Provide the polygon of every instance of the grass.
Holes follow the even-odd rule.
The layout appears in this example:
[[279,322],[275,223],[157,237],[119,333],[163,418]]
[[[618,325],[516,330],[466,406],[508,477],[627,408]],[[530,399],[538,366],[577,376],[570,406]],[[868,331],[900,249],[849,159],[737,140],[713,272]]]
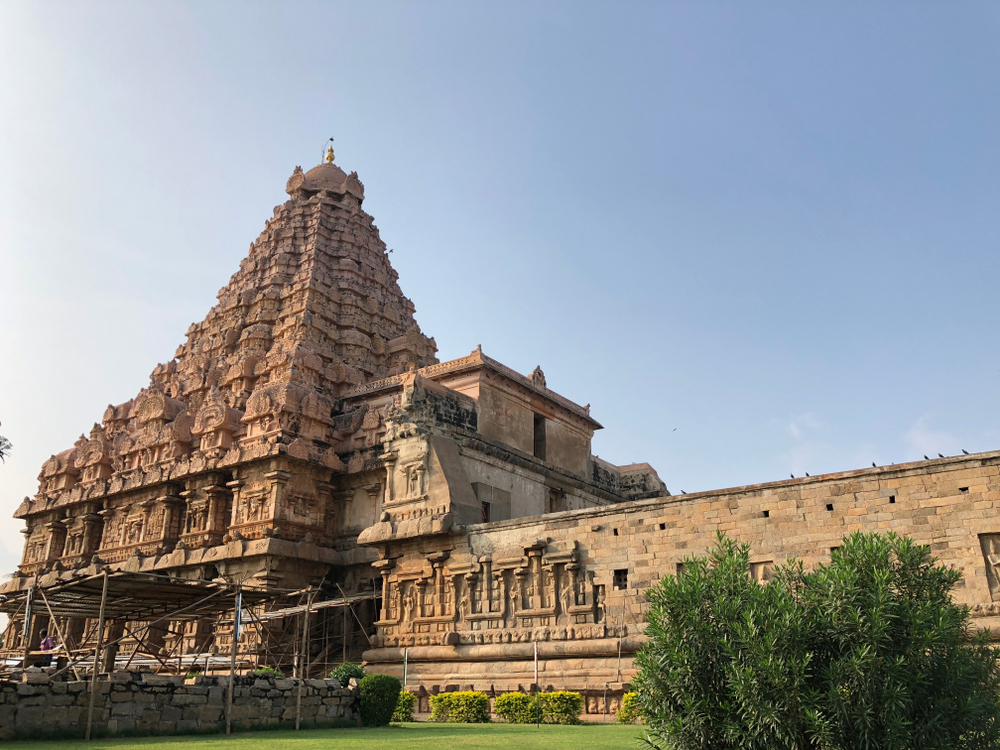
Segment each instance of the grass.
[[133,748],[140,750],[254,750],[266,743],[268,750],[328,750],[335,745],[338,750],[432,750],[459,746],[465,750],[491,750],[495,748],[516,748],[520,750],[565,750],[569,747],[591,750],[618,750],[635,746],[643,728],[635,725],[589,724],[571,726],[555,725],[516,725],[498,724],[472,725],[413,723],[377,729],[306,729],[299,732],[284,730],[226,735],[204,735],[96,740],[85,742],[81,740],[4,742],[4,750],[121,750]]

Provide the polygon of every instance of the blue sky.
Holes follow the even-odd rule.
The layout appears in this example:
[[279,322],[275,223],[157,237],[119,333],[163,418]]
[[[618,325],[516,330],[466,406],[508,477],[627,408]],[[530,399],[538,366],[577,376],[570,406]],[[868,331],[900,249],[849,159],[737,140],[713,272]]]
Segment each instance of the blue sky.
[[[338,164],[359,173],[376,220],[423,330],[437,339],[442,360],[462,356],[481,343],[488,354],[525,373],[541,364],[551,388],[591,408],[606,429],[595,438],[594,452],[615,463],[650,461],[673,492],[701,490],[911,460],[929,454],[1000,449],[995,335],[1000,153],[1000,9],[987,3],[195,3],[7,2],[0,4],[0,428],[14,443],[14,454],[0,469],[0,520],[33,492],[40,464],[145,385],[155,364],[169,360],[191,321],[201,320],[278,203],[293,167],[317,164],[325,138],[335,136]],[[0,521],[0,569],[11,570],[21,555],[20,521]]]

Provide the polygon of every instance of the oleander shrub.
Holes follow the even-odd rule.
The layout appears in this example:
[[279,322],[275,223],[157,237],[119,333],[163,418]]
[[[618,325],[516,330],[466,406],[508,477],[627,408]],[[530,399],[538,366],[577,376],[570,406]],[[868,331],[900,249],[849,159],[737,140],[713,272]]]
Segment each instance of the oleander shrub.
[[494,712],[508,723],[526,724],[536,722],[536,706],[534,697],[520,692],[510,692],[499,695],[494,702]]
[[557,691],[540,693],[541,722],[548,724],[575,724],[580,723],[579,717],[584,707],[582,694],[576,692],[568,691]]
[[352,677],[360,681],[366,674],[364,667],[354,663],[346,662],[334,668],[330,673],[329,677],[337,679],[340,683],[342,687],[348,687],[349,681]]
[[391,721],[396,709],[401,688],[401,683],[397,678],[389,675],[373,674],[364,676],[359,682],[360,702],[360,712],[363,724],[370,727],[387,726]]
[[623,697],[620,708],[616,716],[617,722],[623,724],[631,724],[642,719],[641,706],[636,692],[626,692]]
[[429,696],[432,710],[430,720],[436,722],[459,723],[486,723],[490,721],[490,713],[489,698],[485,693],[476,691],[462,691],[445,693]]
[[750,576],[750,544],[737,543],[722,535],[708,558],[688,558],[682,577],[665,576],[647,591],[649,602],[647,641],[636,660],[640,673],[634,682],[648,729],[647,745],[672,750],[816,749],[879,748],[934,750],[994,750],[1000,747],[1000,650],[991,645],[989,632],[978,632],[969,619],[969,607],[953,602],[952,592],[962,579],[961,570],[938,565],[929,548],[894,534],[852,533],[831,554],[832,561],[807,572],[800,561],[777,566],[770,581],[759,582]]
[[416,702],[416,696],[413,692],[406,690],[401,690],[399,694],[395,711],[392,717],[392,723],[413,722],[413,715]]

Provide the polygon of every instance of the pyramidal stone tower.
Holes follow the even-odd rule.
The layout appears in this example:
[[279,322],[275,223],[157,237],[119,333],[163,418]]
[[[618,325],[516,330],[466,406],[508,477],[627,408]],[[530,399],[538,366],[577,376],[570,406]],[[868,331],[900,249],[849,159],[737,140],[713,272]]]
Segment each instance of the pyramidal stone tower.
[[[372,217],[362,209],[364,188],[356,173],[347,174],[333,162],[332,148],[325,163],[305,172],[297,166],[285,187],[290,199],[279,206],[204,320],[191,326],[172,360],[155,368],[147,386],[128,402],[108,406],[101,420],[71,448],[54,455],[43,465],[38,493],[22,503],[15,515],[26,522],[23,560],[12,580],[0,587],[0,595],[110,570],[163,573],[191,579],[223,579],[288,590],[312,587],[321,602],[363,593],[369,598],[323,631],[341,632],[345,656],[352,633],[363,637],[357,647],[370,645],[378,628],[403,619],[403,601],[412,602],[406,616],[440,618],[454,617],[461,591],[444,583],[441,564],[457,534],[467,526],[668,494],[648,464],[615,467],[590,455],[591,437],[599,427],[589,410],[549,390],[540,367],[527,378],[474,349],[467,357],[439,364],[434,340],[421,332]],[[208,621],[169,628],[161,644],[170,652],[228,648]],[[393,561],[412,543],[436,550],[419,586],[392,582]],[[86,639],[86,622],[70,619],[62,629],[70,639]]]

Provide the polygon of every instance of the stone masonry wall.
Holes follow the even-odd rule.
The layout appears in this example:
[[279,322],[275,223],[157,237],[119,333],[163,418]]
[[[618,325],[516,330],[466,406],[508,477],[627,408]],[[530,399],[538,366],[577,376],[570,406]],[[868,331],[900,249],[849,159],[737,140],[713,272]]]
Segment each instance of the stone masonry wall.
[[[143,734],[208,731],[225,728],[225,708],[228,677],[197,676],[191,679],[147,673],[117,671],[97,683],[99,690],[94,712],[93,734]],[[16,737],[85,732],[90,695],[90,681],[51,679],[47,673],[30,671],[17,681],[0,681],[0,740]],[[296,680],[250,676],[238,677],[234,689],[232,720],[234,728],[277,724],[295,720],[298,684]],[[304,725],[342,720],[354,721],[358,715],[358,694],[356,689],[341,688],[336,680],[305,680],[302,690],[301,721]]]
[[[720,531],[751,545],[751,576],[768,581],[775,566],[795,557],[810,568],[830,561],[830,552],[850,532],[896,532],[928,546],[942,562],[964,573],[954,593],[956,601],[970,605],[974,624],[1000,630],[1000,451],[626,503],[468,527],[452,535],[394,543],[384,554],[393,560],[387,586],[404,587],[402,603],[379,623],[379,645],[364,654],[371,670],[401,675],[405,647],[408,652],[408,688],[429,693],[462,687],[499,692],[527,687],[533,682],[535,641],[539,657],[539,684],[544,688],[578,690],[587,697],[587,714],[602,714],[605,700],[616,703],[635,673],[633,656],[642,643],[647,605],[643,592],[663,576],[677,575],[686,557],[706,554]],[[455,590],[452,599],[460,604],[443,617],[418,617],[405,601],[410,580],[444,581]],[[517,613],[496,591],[507,592],[518,585]]]

